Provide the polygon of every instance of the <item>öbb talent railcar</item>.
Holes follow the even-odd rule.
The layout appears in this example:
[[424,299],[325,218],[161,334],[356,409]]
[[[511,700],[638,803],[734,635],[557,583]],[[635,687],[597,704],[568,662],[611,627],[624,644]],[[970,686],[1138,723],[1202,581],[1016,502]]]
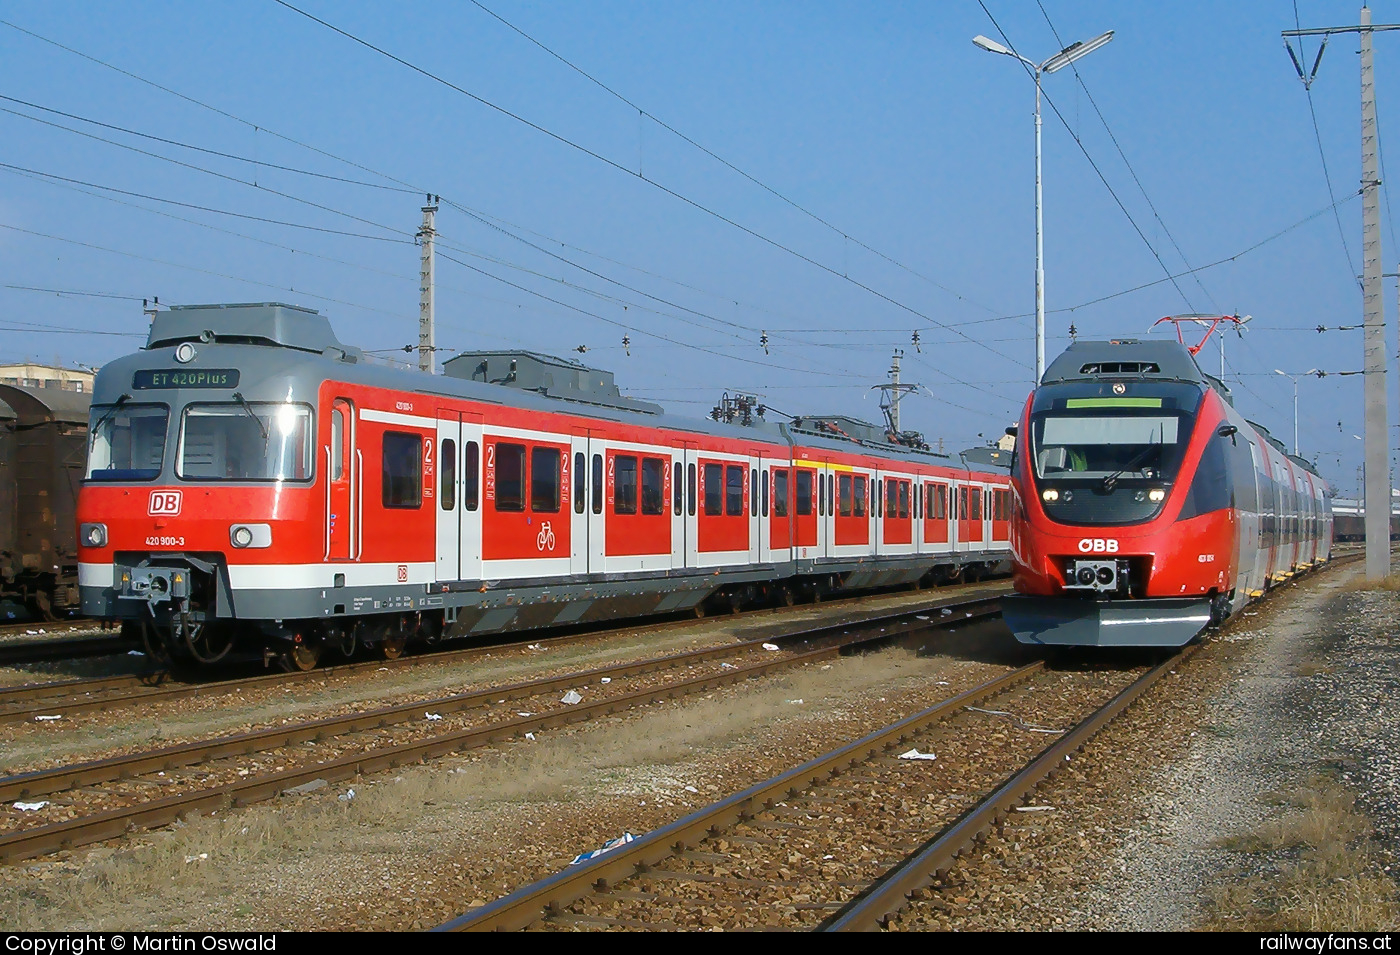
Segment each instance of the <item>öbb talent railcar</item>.
[[1331,558],[1332,526],[1328,487],[1312,466],[1236,411],[1226,385],[1201,371],[1190,349],[1176,342],[1123,340],[1075,343],[1051,364],[1021,414],[1012,471],[1016,502],[1011,531],[1015,596],[1003,601],[1004,618],[1022,643],[1115,646],[1181,646],[1281,581]]
[[236,649],[296,667],[314,666],[324,648],[380,647],[394,657],[411,638],[428,640],[687,609],[766,597],[787,601],[835,590],[910,583],[1005,562],[1011,512],[1009,478],[1004,470],[963,467],[868,425],[837,417],[730,423],[665,416],[658,406],[621,396],[609,373],[530,353],[466,353],[448,361],[438,377],[365,364],[314,311],[273,304],[175,308],[155,315],[144,350],[104,366],[94,386],[89,463],[79,502],[80,582],[84,612],[121,621],[157,651],[211,662]]

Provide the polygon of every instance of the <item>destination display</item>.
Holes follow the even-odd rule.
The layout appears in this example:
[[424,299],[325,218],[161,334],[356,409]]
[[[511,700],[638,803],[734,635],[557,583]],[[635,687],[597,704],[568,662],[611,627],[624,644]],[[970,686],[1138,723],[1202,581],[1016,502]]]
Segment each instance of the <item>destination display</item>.
[[237,386],[240,378],[240,372],[236,369],[152,369],[136,371],[133,376],[132,389],[137,390],[195,388],[231,388]]

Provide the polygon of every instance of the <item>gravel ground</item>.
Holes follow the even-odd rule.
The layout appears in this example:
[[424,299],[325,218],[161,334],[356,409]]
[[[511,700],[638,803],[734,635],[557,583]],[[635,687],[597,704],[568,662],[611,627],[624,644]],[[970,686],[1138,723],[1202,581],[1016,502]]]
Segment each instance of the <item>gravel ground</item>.
[[1213,890],[1250,867],[1267,867],[1269,860],[1226,849],[1281,813],[1279,794],[1338,764],[1375,820],[1386,819],[1382,851],[1394,853],[1396,842],[1395,651],[1391,644],[1400,616],[1395,593],[1354,593],[1359,565],[1337,567],[1287,586],[1221,631],[1171,679],[1155,688],[1087,748],[1074,768],[1041,787],[1034,800],[1052,810],[1013,815],[1003,830],[901,916],[895,928],[1126,930],[1186,930],[1206,924]]
[[[983,627],[934,641],[936,657],[892,651],[754,681],[492,749],[241,811],[229,812],[98,848],[0,869],[0,926],[8,928],[412,929],[430,926],[552,871],[626,830],[638,834],[995,675],[1021,660],[1002,629]],[[1249,610],[1096,740],[1034,798],[1050,810],[1018,814],[892,925],[898,929],[1184,929],[1203,925],[1211,888],[1241,865],[1241,855],[1219,845],[1281,812],[1274,793],[1322,769],[1333,768],[1377,824],[1377,851],[1384,862],[1400,850],[1400,760],[1394,709],[1400,604],[1395,593],[1351,590],[1360,568],[1353,563],[1302,579]]]

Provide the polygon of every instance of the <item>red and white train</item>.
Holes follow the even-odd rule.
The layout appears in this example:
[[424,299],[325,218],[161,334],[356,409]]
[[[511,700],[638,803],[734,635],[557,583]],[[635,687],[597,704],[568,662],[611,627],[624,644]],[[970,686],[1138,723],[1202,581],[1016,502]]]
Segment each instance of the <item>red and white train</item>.
[[466,353],[450,360],[438,377],[365,364],[314,311],[276,304],[182,307],[156,314],[145,349],[104,366],[94,386],[88,468],[78,504],[81,602],[88,615],[120,620],[154,651],[211,662],[238,648],[298,667],[313,667],[327,646],[348,653],[363,644],[396,656],[410,639],[434,640],[767,599],[788,601],[839,590],[888,586],[987,571],[1007,558],[1012,506],[1008,475],[994,466],[961,466],[880,428],[836,416],[767,423],[746,408],[739,422],[683,419],[619,394],[610,373],[531,353]]
[[1176,342],[1123,340],[1075,343],[1051,364],[1022,412],[1012,470],[1016,501],[1011,534],[1016,596],[1002,600],[1003,617],[1022,643],[1113,646],[1182,646],[1210,624],[1220,622],[1274,585],[1330,559],[1333,532],[1329,487],[1313,467],[1236,411],[1224,383],[1201,372],[1189,347]]

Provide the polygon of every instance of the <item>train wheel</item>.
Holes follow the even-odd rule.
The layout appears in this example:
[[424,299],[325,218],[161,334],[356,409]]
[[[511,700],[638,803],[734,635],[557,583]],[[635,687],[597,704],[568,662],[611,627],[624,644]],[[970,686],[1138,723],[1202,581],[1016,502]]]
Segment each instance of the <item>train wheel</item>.
[[402,656],[407,643],[407,634],[394,633],[385,637],[382,643],[383,656],[389,660],[395,660]]
[[796,605],[796,594],[791,586],[784,585],[780,589],[778,597],[778,602],[781,606],[790,607]]
[[705,617],[707,612],[704,601],[703,600],[694,606],[693,611],[694,615],[697,619],[701,619]]
[[289,670],[309,671],[317,667],[321,654],[321,644],[295,643],[283,656],[284,666]]

